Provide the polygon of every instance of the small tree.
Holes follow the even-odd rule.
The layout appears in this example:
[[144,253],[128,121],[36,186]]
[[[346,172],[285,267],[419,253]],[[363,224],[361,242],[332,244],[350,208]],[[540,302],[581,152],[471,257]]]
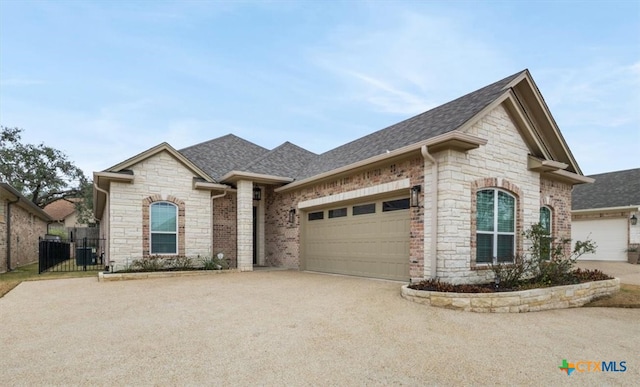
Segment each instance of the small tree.
[[80,216],[86,217],[92,206],[92,201],[87,202],[86,198],[93,196],[88,194],[91,183],[82,170],[73,164],[64,153],[43,143],[36,145],[22,143],[20,133],[24,130],[17,128],[11,128],[0,126],[0,179],[14,187],[35,204],[41,208],[54,201],[67,198],[85,198],[85,201],[77,201]]
[[584,241],[576,241],[574,248],[568,255],[566,246],[571,244],[571,239],[565,238],[552,238],[541,224],[534,224],[527,230],[523,234],[529,245],[528,254],[522,257],[516,257],[513,264],[502,264],[490,265],[496,280],[496,284],[502,287],[514,287],[526,280],[539,284],[550,286],[574,283],[578,281],[573,271],[576,262],[579,257],[588,253],[594,253],[597,246],[594,242],[588,239]]

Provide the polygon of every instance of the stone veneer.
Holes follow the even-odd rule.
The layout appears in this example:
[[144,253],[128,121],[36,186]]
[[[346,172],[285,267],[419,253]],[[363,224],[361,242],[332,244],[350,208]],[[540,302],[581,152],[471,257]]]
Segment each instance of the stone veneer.
[[597,281],[571,285],[542,288],[510,292],[484,293],[461,293],[425,291],[410,289],[407,284],[401,288],[401,296],[406,299],[417,303],[457,310],[476,312],[495,313],[512,313],[529,312],[576,307],[580,307],[594,299],[616,293],[620,287],[620,280],[616,278],[609,280]]
[[212,217],[210,192],[206,190],[197,190],[193,188],[194,173],[167,152],[161,152],[130,167],[134,176],[134,183],[111,182],[107,228],[102,229],[105,234],[108,228],[110,234],[109,253],[108,259],[122,265],[145,257],[145,243],[142,237],[145,231],[145,215],[141,203],[160,200],[176,203],[184,210],[184,242],[179,236],[178,247],[180,254],[191,257],[212,255]]

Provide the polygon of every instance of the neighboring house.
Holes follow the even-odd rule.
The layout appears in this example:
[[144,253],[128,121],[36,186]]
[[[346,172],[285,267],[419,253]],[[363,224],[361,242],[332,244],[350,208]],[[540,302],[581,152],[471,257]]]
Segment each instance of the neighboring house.
[[60,199],[46,205],[43,210],[54,220],[49,226],[49,230],[50,232],[55,229],[61,230],[69,233],[68,237],[72,239],[74,238],[73,232],[79,228],[85,228],[90,226],[85,223],[80,223],[78,219],[78,213],[76,209],[76,203],[83,199],[73,198],[66,199]]
[[631,246],[640,247],[640,226],[637,222],[640,217],[640,168],[634,169],[592,175],[588,177],[595,179],[595,183],[575,187],[572,196],[572,239],[585,241],[588,237],[597,244],[596,253],[582,256],[580,260],[627,261],[626,250]]
[[41,209],[23,196],[11,186],[5,183],[0,183],[0,273],[12,270],[18,267],[38,261],[38,245],[39,237],[44,237],[47,232],[47,225],[51,218]]
[[491,277],[490,262],[510,262],[525,249],[522,232],[542,218],[555,236],[571,236],[571,190],[574,185],[593,181],[583,176],[528,70],[524,70],[448,103],[319,155],[287,142],[270,150],[230,134],[177,151],[165,142],[94,175],[94,210],[107,241],[107,259],[119,264],[154,256],[206,256],[222,252],[242,271],[262,265],[399,280],[434,278],[456,283],[484,282]]

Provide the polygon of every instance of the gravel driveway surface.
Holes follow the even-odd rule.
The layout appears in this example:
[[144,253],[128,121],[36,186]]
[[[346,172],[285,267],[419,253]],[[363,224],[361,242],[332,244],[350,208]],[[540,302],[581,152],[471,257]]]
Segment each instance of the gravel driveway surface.
[[[100,283],[91,278],[25,282],[0,299],[0,385],[391,385],[635,385],[640,379],[640,310],[586,308],[518,314],[481,314],[452,311],[412,303],[400,297],[400,283],[290,271],[274,271]],[[558,369],[564,358],[569,362],[588,361],[626,361],[626,372],[574,372],[570,377]]]

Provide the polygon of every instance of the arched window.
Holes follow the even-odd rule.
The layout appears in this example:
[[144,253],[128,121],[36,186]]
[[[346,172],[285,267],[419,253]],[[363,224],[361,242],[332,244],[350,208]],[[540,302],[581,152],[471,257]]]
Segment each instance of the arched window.
[[493,188],[480,190],[476,194],[477,215],[476,224],[476,263],[482,264],[512,262],[514,261],[516,241],[515,233],[516,227],[516,200],[514,196],[500,189]]
[[177,254],[178,250],[177,241],[177,229],[178,209],[176,205],[168,202],[155,202],[150,205],[150,254]]
[[539,221],[540,225],[545,232],[549,236],[545,237],[542,237],[540,241],[540,258],[549,260],[551,253],[551,243],[553,238],[552,233],[552,212],[550,208],[546,206],[540,207],[540,216]]

